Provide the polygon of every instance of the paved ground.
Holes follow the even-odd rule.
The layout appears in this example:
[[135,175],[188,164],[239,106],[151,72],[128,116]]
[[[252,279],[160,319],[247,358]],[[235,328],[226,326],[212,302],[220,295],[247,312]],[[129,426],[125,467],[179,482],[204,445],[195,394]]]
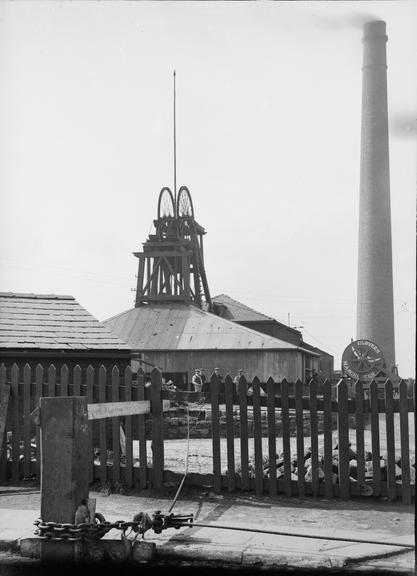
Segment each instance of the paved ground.
[[[200,527],[186,528],[178,530],[168,529],[158,536],[149,530],[145,540],[156,544],[154,564],[172,566],[200,565],[206,571],[213,566],[228,569],[253,570],[257,568],[280,570],[287,568],[302,570],[342,571],[379,572],[389,574],[414,574],[415,559],[414,551],[395,547],[393,543],[414,544],[414,507],[364,499],[345,502],[339,500],[271,498],[245,495],[223,496],[190,490],[182,494],[174,510],[175,513],[194,513],[196,523],[225,526],[246,527],[288,532],[295,535],[287,536]],[[30,574],[34,573],[36,562],[19,556],[18,540],[34,537],[33,521],[39,516],[40,496],[37,488],[26,485],[17,487],[0,487],[0,549],[4,551],[0,557],[0,574],[13,576],[17,565],[21,571],[29,561]],[[140,511],[151,513],[158,509],[168,513],[173,494],[152,494],[147,491],[128,495],[112,494],[108,496],[92,490],[89,497],[96,498],[98,510],[110,521],[132,519],[134,514]],[[378,541],[382,544],[369,544],[326,540],[326,536]],[[113,530],[104,537],[109,540],[120,539],[120,532]],[[319,539],[306,538],[300,535],[323,537]]]

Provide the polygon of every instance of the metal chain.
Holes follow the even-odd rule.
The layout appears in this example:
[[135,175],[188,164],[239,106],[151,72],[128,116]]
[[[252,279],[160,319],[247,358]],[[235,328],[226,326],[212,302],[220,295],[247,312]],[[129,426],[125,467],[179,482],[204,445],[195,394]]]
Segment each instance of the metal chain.
[[41,519],[36,520],[34,523],[37,527],[35,534],[41,538],[56,541],[75,541],[97,540],[101,538],[111,530],[116,529],[122,531],[122,536],[126,537],[126,531],[129,529],[135,533],[135,538],[140,534],[144,537],[145,532],[152,528],[157,535],[163,530],[169,528],[174,528],[178,529],[182,527],[192,526],[193,519],[193,515],[176,515],[172,514],[164,515],[160,511],[156,511],[152,518],[147,514],[142,511],[134,517],[133,521],[129,522],[121,520],[114,522],[108,522],[100,515],[104,519],[97,523],[93,524],[85,523],[73,524],[67,523],[45,522]]

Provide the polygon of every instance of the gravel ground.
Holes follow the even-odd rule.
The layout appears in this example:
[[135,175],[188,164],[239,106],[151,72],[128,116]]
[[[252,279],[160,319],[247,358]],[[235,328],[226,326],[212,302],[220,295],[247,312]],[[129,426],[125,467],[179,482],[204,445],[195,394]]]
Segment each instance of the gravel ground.
[[[212,439],[190,439],[189,445],[188,472],[205,474],[212,473]],[[177,440],[166,440],[164,444],[165,454],[165,469],[177,472],[185,472],[187,456],[187,439],[179,439]],[[411,463],[415,461],[414,415],[410,413],[409,418],[410,457]],[[382,456],[386,451],[386,435],[385,416],[380,416],[380,450]],[[221,438],[221,464],[223,473],[227,468],[227,447],[226,438]],[[395,424],[395,434],[396,456],[400,458],[400,433],[399,420]],[[364,430],[365,451],[371,451],[372,443],[370,430]],[[235,462],[236,466],[240,461],[240,438],[234,438]],[[264,456],[268,456],[268,438],[262,438],[262,452]],[[355,450],[356,442],[355,430],[350,430],[350,437],[353,451]],[[290,442],[292,455],[296,454],[296,437],[291,437]],[[249,456],[254,454],[253,438],[249,438]],[[282,438],[277,438],[276,446],[278,453],[282,451]],[[318,438],[319,452],[323,447],[324,437],[322,433]],[[311,437],[304,437],[304,443],[305,449],[311,446]],[[134,457],[138,457],[138,442],[134,442]],[[337,431],[333,431],[333,445],[337,444]],[[151,456],[151,442],[148,440],[148,455]]]

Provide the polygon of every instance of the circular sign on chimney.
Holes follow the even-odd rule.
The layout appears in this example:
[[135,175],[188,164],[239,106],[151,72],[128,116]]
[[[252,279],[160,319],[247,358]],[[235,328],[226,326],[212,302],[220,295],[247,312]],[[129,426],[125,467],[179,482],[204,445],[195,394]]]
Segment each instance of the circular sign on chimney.
[[344,376],[348,376],[357,380],[369,381],[386,372],[386,364],[381,349],[372,341],[365,339],[361,339],[350,343],[345,349],[342,356],[342,372]]

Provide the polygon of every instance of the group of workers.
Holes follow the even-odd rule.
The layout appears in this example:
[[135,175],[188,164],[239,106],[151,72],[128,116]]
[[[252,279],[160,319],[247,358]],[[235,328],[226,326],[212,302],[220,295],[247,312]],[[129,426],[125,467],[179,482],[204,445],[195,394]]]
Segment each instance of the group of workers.
[[[204,369],[200,368],[196,368],[192,380],[192,384],[195,392],[209,392],[207,379],[204,372]],[[214,369],[214,373],[217,377],[219,384],[220,392],[224,392],[222,391],[222,384],[224,388],[223,378],[220,374],[220,370],[217,367]],[[233,382],[236,388],[236,392],[238,392],[238,385],[240,378],[243,374],[243,370],[239,369],[236,376],[234,377]]]

